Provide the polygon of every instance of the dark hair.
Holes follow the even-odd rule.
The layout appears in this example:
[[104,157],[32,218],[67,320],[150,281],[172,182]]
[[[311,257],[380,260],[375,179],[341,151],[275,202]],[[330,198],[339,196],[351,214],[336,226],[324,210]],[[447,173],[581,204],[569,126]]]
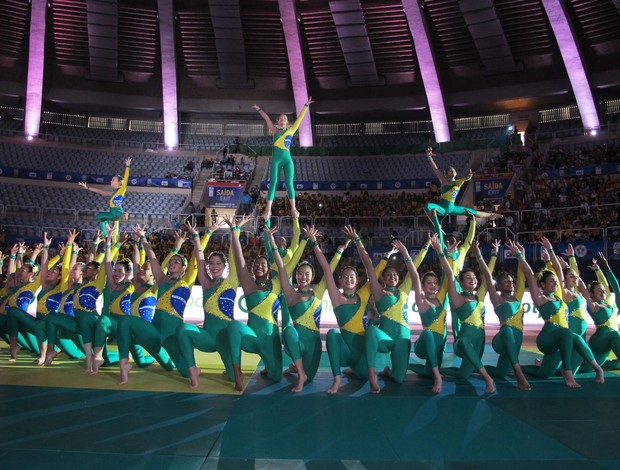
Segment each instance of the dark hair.
[[603,286],[602,285],[602,283],[598,281],[593,281],[589,283],[587,287],[588,287],[588,291],[591,293],[593,293],[594,289],[599,285]]
[[312,277],[314,278],[315,274],[315,269],[313,265],[307,260],[303,260],[296,266],[295,271],[295,275],[297,274],[297,270],[298,270],[302,267],[306,266],[310,268],[312,273]]
[[340,273],[339,277],[342,277],[344,271],[348,269],[353,271],[358,278],[359,278],[359,274],[354,266],[350,265],[345,265],[340,269]]
[[506,271],[502,271],[504,272],[499,273],[496,278],[495,280],[496,284],[499,284],[504,278],[509,277],[513,278],[512,274]]
[[547,279],[550,276],[556,276],[555,272],[545,268],[542,269],[542,270],[538,272],[537,277],[539,284],[543,284]]
[[122,259],[117,261],[116,264],[124,267],[125,271],[131,271],[132,265],[132,264],[129,259],[124,258]]
[[208,256],[207,261],[208,261],[214,256],[220,257],[220,258],[225,265],[229,263],[228,262],[227,258],[223,252],[219,251],[212,251]]
[[439,276],[433,271],[428,271],[424,273],[421,278],[421,283],[424,284],[424,282],[428,279],[426,278],[432,277],[430,276],[437,278],[439,281]]
[[458,276],[458,280],[462,282],[466,273],[470,272],[474,273],[474,277],[476,275],[475,271],[472,269],[468,267],[466,267],[462,269]]

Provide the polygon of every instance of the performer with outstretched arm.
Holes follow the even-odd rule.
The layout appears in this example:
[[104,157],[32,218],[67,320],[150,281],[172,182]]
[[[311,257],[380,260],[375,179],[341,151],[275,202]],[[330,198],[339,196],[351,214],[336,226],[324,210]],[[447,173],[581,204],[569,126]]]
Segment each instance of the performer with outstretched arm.
[[261,116],[264,120],[270,132],[273,136],[273,150],[270,171],[270,179],[268,193],[265,210],[263,215],[264,221],[270,221],[272,204],[275,196],[281,168],[284,172],[285,182],[291,209],[291,214],[294,218],[299,216],[295,203],[295,192],[293,183],[294,177],[294,166],[290,151],[293,136],[299,127],[309,107],[313,102],[311,96],[307,102],[299,113],[297,119],[290,127],[287,116],[283,114],[279,116],[277,122],[273,123],[267,113],[258,105],[254,103],[253,107]]

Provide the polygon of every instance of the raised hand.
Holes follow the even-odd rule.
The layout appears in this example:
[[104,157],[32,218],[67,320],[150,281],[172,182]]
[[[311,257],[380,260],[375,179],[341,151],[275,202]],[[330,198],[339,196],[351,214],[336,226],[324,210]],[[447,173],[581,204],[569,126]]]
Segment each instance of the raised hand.
[[343,229],[343,232],[348,239],[353,240],[357,238],[359,238],[357,233],[355,229],[350,225],[345,225]]

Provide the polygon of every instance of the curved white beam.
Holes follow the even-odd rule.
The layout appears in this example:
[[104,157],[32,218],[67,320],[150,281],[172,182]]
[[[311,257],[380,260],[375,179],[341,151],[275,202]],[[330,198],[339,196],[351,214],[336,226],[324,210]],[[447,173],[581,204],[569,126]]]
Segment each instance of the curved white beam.
[[[302,49],[296,11],[295,2],[290,0],[278,0],[281,18],[287,50],[296,111],[299,112],[308,99],[308,93]],[[311,113],[309,111],[307,115],[303,120],[299,128],[299,140],[302,147],[313,146]]]
[[445,105],[437,71],[436,64],[428,32],[420,6],[417,0],[402,0],[403,8],[407,18],[410,30],[412,35],[424,86],[428,102],[435,135],[435,139],[438,143],[450,141],[450,134]]
[[555,36],[565,65],[581,117],[583,125],[587,129],[598,129],[600,125],[598,114],[581,56],[576,42],[575,35],[573,31],[563,4],[560,0],[542,0],[542,2]]
[[31,0],[31,12],[29,42],[28,63],[28,70],[26,90],[26,99],[24,119],[24,134],[28,139],[39,136],[42,108],[42,98],[44,67],[45,43],[47,0]]

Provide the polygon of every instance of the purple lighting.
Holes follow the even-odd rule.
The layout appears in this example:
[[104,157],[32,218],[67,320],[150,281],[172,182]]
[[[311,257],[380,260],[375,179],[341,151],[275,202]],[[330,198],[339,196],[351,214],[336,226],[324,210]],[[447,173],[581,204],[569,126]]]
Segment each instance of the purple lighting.
[[[295,5],[295,2],[288,0],[279,0],[279,6],[286,45],[288,53],[289,64],[296,111],[299,112],[308,99],[307,86],[298,24]],[[313,146],[312,129],[312,125],[310,113],[302,120],[299,130],[299,140],[302,147]]]
[[438,143],[450,141],[450,132],[441,88],[435,64],[435,61],[428,34],[421,9],[417,0],[402,0],[403,9],[407,17],[410,30],[412,35],[424,86],[428,102],[435,135],[435,139]]
[[24,132],[29,141],[39,135],[42,107],[42,92],[43,86],[46,16],[47,0],[31,0],[31,15],[29,41],[28,66],[28,70],[24,122]]
[[172,0],[158,0],[158,9],[160,36],[162,69],[163,124],[164,130],[164,143],[169,148],[176,148],[179,142],[178,129],[177,77],[176,76],[176,66],[174,36],[174,17],[173,4]]
[[584,127],[588,129],[598,129],[600,125],[595,103],[593,99],[590,87],[579,51],[576,42],[575,37],[562,3],[560,0],[541,0],[544,7],[558,44],[569,78],[576,100]]

